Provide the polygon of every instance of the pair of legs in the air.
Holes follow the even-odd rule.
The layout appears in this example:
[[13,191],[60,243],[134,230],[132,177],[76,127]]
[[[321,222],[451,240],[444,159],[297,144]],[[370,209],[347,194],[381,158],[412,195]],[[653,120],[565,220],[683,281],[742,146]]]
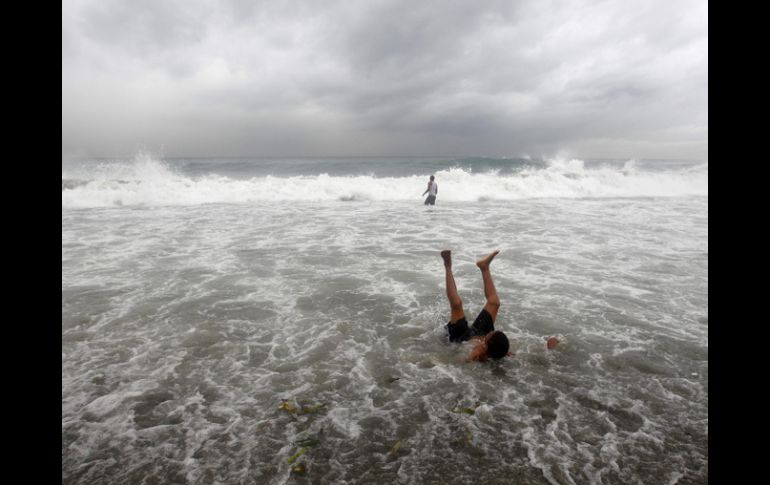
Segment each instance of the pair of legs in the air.
[[[494,323],[500,306],[500,301],[495,288],[491,275],[489,267],[490,263],[499,252],[499,249],[476,262],[482,273],[486,302],[484,308],[491,316]],[[450,305],[451,311],[450,323],[454,323],[465,316],[462,301],[457,290],[452,271],[451,254],[451,250],[444,250],[440,252],[444,261],[446,284],[446,290]]]

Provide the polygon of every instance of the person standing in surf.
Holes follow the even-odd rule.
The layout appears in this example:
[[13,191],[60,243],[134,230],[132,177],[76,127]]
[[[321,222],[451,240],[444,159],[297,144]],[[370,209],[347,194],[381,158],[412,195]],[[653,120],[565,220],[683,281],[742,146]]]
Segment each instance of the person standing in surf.
[[425,200],[424,205],[435,205],[435,203],[437,192],[437,184],[434,179],[434,175],[431,175],[426,190],[422,195],[429,193],[428,197]]

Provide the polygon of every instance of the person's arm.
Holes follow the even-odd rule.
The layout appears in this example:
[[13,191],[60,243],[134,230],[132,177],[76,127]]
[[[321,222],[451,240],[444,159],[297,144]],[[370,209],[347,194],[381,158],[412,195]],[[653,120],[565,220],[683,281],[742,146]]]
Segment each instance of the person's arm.
[[424,195],[429,192],[430,188],[430,182],[428,182],[428,185],[426,189],[423,193],[422,195]]

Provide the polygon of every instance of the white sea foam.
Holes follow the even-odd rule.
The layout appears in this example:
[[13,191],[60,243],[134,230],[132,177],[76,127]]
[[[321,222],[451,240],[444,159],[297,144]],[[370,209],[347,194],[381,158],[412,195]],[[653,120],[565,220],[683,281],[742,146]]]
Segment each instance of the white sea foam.
[[[288,461],[304,439],[318,439],[300,459],[311,482],[424,483],[437,480],[490,482],[515,475],[528,483],[634,482],[640,475],[667,481],[673,469],[699,480],[707,463],[707,198],[668,197],[661,199],[522,199],[516,205],[494,200],[426,210],[409,202],[355,204],[346,202],[183,205],[137,209],[62,210],[62,471],[69,482],[132,483],[152,479],[165,482],[284,483],[292,477]],[[496,246],[503,250],[491,269],[503,304],[494,326],[508,333],[515,356],[498,363],[466,364],[467,345],[447,345],[444,326],[449,314],[439,249],[453,248],[455,277],[469,320],[482,308],[485,293],[475,259]],[[568,160],[498,178],[512,184],[531,179],[565,184],[587,178],[623,181],[623,177],[688,177],[684,171],[646,172],[643,164],[587,169],[582,161]],[[165,179],[173,189],[210,180],[183,176],[148,160],[140,177]],[[457,170],[442,171],[440,180],[495,181],[495,176]],[[118,173],[92,177],[119,187],[131,185],[130,163]],[[314,412],[293,414],[278,408],[283,399],[323,406]],[[252,180],[225,179],[224,187],[253,184]],[[562,343],[547,351],[544,337],[555,335]],[[383,178],[361,177],[378,184]]]
[[[139,155],[130,163],[101,164],[89,169],[68,169],[63,172],[62,206],[68,208],[131,206],[195,205],[217,203],[241,203],[295,201],[419,201],[426,177],[422,173],[395,177],[377,177],[369,175],[346,176],[336,175],[261,176],[243,180],[215,174],[194,177],[181,174],[169,165],[148,155]],[[494,172],[476,173],[469,169],[451,168],[434,173],[439,184],[438,201],[443,202],[458,202],[539,198],[669,197],[708,195],[708,164],[672,171],[641,171],[630,161],[621,169],[614,167],[585,168],[583,161],[575,159],[554,159],[544,168],[528,168],[517,173],[504,175]]]

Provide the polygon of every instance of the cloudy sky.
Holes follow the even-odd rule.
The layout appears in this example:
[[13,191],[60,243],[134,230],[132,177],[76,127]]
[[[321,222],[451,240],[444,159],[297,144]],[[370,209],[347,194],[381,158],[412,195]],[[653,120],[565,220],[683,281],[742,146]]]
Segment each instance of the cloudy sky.
[[412,0],[396,1],[270,0],[62,0],[62,156],[128,156],[143,148],[171,156],[286,156],[383,155],[576,156],[588,158],[649,158],[708,159],[708,12],[706,0]]

